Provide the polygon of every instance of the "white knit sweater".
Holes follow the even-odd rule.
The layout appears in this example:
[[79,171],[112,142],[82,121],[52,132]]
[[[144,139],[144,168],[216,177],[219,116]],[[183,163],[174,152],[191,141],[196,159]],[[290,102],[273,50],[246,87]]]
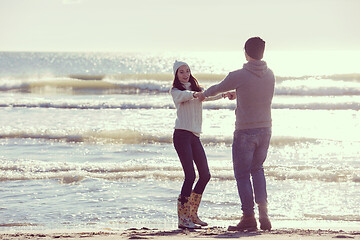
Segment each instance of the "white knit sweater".
[[[175,123],[175,129],[179,129],[186,130],[191,132],[195,135],[199,137],[202,129],[202,102],[198,99],[193,97],[194,91],[186,90],[182,91],[176,88],[171,88],[171,94],[177,110],[177,117]],[[222,97],[222,93],[218,95],[213,97],[208,97],[204,100],[207,101],[217,100]],[[190,89],[190,83],[184,84],[185,89]]]

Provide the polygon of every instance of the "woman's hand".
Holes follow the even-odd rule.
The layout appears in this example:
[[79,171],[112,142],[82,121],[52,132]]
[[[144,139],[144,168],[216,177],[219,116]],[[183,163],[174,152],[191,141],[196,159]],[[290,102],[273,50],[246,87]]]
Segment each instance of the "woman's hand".
[[204,94],[201,92],[195,92],[193,95],[194,98],[197,98],[201,101],[203,101],[205,98]]

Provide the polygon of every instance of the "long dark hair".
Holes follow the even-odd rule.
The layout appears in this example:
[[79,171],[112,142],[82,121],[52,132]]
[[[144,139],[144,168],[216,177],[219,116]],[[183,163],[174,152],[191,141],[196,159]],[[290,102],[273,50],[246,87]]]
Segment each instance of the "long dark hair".
[[[201,92],[202,90],[202,88],[200,87],[198,82],[196,78],[192,76],[191,72],[190,75],[189,81],[191,85],[190,86],[190,87],[192,91]],[[185,88],[178,78],[177,74],[178,72],[178,70],[177,69],[173,83],[173,88],[176,88],[182,91],[186,90]]]

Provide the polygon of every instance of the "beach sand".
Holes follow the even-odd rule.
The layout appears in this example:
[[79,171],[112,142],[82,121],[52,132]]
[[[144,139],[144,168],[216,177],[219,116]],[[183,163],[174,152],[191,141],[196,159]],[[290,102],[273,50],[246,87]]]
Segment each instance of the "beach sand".
[[28,232],[24,231],[20,232],[4,232],[0,233],[0,240],[11,240],[16,239],[20,240],[31,239],[66,239],[75,240],[82,239],[95,240],[102,239],[109,240],[120,239],[159,239],[157,240],[174,239],[178,240],[187,239],[238,239],[250,237],[256,239],[299,240],[297,239],[310,240],[335,239],[360,239],[360,231],[350,231],[346,232],[341,230],[337,231],[329,230],[316,230],[294,229],[275,229],[271,231],[238,232],[230,232],[225,229],[227,228],[214,227],[195,230],[163,230],[143,228],[131,228],[126,230],[120,231],[83,232],[72,231],[67,233],[65,232],[54,232],[46,231]]

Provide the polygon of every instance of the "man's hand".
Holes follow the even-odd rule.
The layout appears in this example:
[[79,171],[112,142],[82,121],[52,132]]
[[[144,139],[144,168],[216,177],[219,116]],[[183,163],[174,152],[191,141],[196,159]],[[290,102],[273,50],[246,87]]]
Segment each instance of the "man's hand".
[[200,101],[204,101],[205,97],[203,93],[201,92],[197,92],[193,94],[196,99],[197,97]]
[[233,92],[229,92],[225,93],[225,97],[228,97],[229,100],[233,100],[236,99],[236,92],[235,91]]

